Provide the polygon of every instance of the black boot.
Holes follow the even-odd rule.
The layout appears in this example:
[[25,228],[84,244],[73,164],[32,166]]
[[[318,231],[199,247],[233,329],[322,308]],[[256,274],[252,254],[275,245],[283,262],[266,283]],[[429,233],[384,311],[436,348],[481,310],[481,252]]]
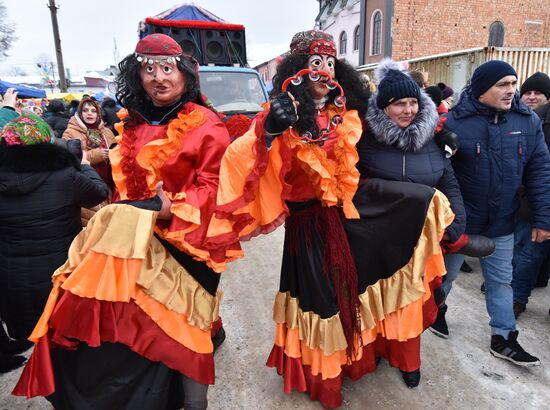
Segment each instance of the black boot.
[[14,356],[0,353],[0,373],[6,373],[19,367],[22,366],[25,361],[26,360],[24,356]]
[[517,320],[520,315],[526,310],[526,304],[514,301],[513,303],[513,307],[514,315],[516,319]]
[[472,267],[465,261],[464,261],[461,266],[460,271],[467,273],[472,273],[473,271]]
[[442,338],[447,339],[449,335],[448,327],[446,321],[445,316],[447,309],[447,305],[443,305],[438,308],[437,316],[435,321],[429,328],[431,332],[438,336]]
[[490,255],[494,252],[495,248],[495,244],[493,240],[487,237],[479,235],[468,235],[468,241],[466,245],[456,252],[463,255],[473,257],[485,257]]
[[419,384],[420,379],[421,375],[420,373],[420,369],[418,369],[412,372],[407,372],[401,371],[401,373],[403,380],[407,386],[407,387],[412,389],[413,388],[417,387]]
[[220,327],[218,331],[212,338],[212,339],[214,354],[219,347],[224,341],[226,337],[226,335],[223,327],[224,326]]

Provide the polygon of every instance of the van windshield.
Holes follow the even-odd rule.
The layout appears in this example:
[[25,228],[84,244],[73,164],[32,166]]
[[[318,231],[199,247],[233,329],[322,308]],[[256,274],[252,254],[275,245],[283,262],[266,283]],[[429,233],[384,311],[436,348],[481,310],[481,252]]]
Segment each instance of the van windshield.
[[200,83],[202,92],[213,105],[217,111],[227,113],[250,112],[256,113],[263,110],[262,105],[267,101],[259,77],[253,73],[235,72],[206,72],[200,71]]

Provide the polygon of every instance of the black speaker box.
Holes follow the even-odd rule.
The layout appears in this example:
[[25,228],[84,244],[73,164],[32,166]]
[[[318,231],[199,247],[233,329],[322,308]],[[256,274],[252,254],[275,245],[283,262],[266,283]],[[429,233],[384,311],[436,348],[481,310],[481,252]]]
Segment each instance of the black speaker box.
[[196,59],[200,65],[226,65],[226,66],[238,64],[243,66],[247,64],[245,33],[244,31],[208,29],[200,29],[171,27],[151,25],[148,31],[149,34],[156,33],[166,34],[174,39],[182,48],[184,54],[189,55]]
[[167,35],[173,38],[181,47],[184,55],[188,55],[194,57],[201,65],[202,58],[201,35],[199,29],[170,27],[158,26],[153,26],[154,33],[159,33]]
[[246,65],[246,48],[244,31],[217,30],[213,29],[201,29],[202,39],[202,47],[204,64],[225,65],[232,65],[237,64],[242,65]]

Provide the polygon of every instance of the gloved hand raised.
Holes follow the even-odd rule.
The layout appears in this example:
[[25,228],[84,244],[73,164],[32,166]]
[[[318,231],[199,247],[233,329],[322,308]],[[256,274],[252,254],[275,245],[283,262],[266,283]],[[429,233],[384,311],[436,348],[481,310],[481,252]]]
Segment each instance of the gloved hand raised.
[[298,104],[289,92],[284,92],[272,99],[269,112],[266,119],[264,127],[266,132],[271,136],[275,136],[283,132],[291,126],[298,120],[297,109]]
[[458,136],[453,132],[445,128],[442,129],[442,130],[435,134],[434,138],[439,147],[445,152],[446,158],[450,158],[451,156],[455,154],[459,147],[459,143]]

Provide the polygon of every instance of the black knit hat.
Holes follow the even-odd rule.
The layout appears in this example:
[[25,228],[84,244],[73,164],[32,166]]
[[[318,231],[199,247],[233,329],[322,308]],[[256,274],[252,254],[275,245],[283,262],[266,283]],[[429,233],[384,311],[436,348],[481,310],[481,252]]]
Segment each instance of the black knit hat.
[[517,73],[511,65],[503,61],[497,60],[490,60],[477,67],[474,72],[471,79],[471,88],[473,97],[477,99],[501,79],[509,75],[515,76],[517,79]]
[[538,91],[544,94],[548,100],[550,97],[550,77],[546,74],[541,72],[537,72],[525,80],[521,87],[520,92],[520,96],[529,91]]
[[437,86],[431,86],[424,89],[424,90],[432,100],[437,108],[438,108],[442,101],[443,97],[442,90]]
[[47,110],[52,113],[55,113],[64,112],[66,108],[64,103],[60,100],[59,99],[55,99],[50,101],[49,105],[47,106]]
[[416,82],[406,73],[402,71],[398,65],[393,61],[388,59],[381,62],[377,70],[377,78],[379,79],[378,94],[376,99],[377,105],[382,110],[392,103],[400,99],[409,97],[420,100],[421,92],[420,88]]

